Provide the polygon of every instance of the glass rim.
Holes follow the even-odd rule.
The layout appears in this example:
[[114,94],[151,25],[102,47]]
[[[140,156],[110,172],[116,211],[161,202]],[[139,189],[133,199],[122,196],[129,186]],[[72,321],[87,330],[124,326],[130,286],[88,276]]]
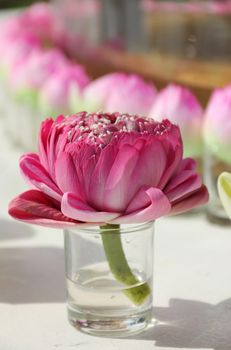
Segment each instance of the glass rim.
[[[133,233],[149,228],[154,227],[154,225],[155,221],[150,221],[148,222],[136,224],[124,224],[120,225],[119,230],[120,230],[120,234]],[[71,232],[78,234],[79,233],[90,234],[94,234],[101,233],[100,226],[94,225],[96,226],[88,227],[64,228],[64,233]],[[106,228],[102,230],[105,233],[109,232],[112,233],[118,234],[118,227],[114,227],[116,228]]]

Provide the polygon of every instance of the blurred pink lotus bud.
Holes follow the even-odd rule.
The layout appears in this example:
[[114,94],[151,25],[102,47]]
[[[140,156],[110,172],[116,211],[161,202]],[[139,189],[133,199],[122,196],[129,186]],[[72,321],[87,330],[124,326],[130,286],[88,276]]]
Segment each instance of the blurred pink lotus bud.
[[79,104],[81,104],[82,96],[82,91],[85,86],[89,83],[90,79],[87,74],[83,66],[75,64],[69,64],[60,69],[57,73],[52,75],[45,83],[42,87],[39,96],[39,101],[42,112],[43,111],[48,115],[54,115],[59,113],[67,114],[71,113],[71,108],[73,104],[77,110]]
[[0,25],[1,34],[0,39],[0,50],[4,43],[5,46],[10,45],[17,40],[21,40],[22,41],[28,37],[28,36],[32,37],[39,42],[40,46],[45,48],[50,47],[56,46],[63,47],[67,44],[68,40],[68,35],[64,25],[56,14],[53,8],[49,5],[44,3],[40,3],[32,6],[20,13],[16,15],[11,17],[5,21]]
[[218,0],[216,0],[208,2],[208,5],[211,13],[212,11],[213,13],[223,15],[227,15],[231,13],[231,4],[230,0],[222,0],[224,1]]
[[61,20],[56,14],[54,9],[51,5],[44,3],[38,3],[31,6],[26,10],[19,15],[18,20],[20,27],[20,32],[25,31],[35,33],[42,42],[49,45],[53,43],[54,45],[60,43],[64,40],[66,33],[63,24]]
[[11,72],[15,72],[21,64],[24,65],[29,56],[33,51],[37,51],[41,49],[40,41],[32,34],[28,33],[21,36],[14,35],[7,37],[0,37],[0,67],[1,71],[4,75],[8,75]]
[[130,75],[122,73],[112,73],[97,79],[89,84],[84,93],[85,100],[86,104],[85,108],[88,110],[100,110],[110,112],[118,111],[122,113],[133,113],[146,115],[148,114],[156,96],[156,88],[151,84],[147,83],[140,77],[136,75]]
[[35,49],[41,48],[41,42],[38,37],[36,33],[29,31],[25,31],[20,22],[19,16],[14,16],[0,24],[0,30],[1,33],[0,38],[0,67],[2,71],[6,71],[3,73],[8,73],[9,69],[10,71],[14,65],[19,63],[22,61],[24,62],[25,58]]
[[69,61],[59,49],[51,49],[47,51],[39,50],[35,50],[26,58],[24,62],[11,71],[10,80],[10,85],[13,91],[16,92],[32,90],[36,91],[41,88],[43,84],[47,81],[47,79],[58,72],[62,69],[69,64]]
[[215,153],[218,157],[230,163],[231,161],[231,84],[223,88],[215,89],[210,98],[205,114],[204,132],[204,136],[205,142],[211,152]]
[[165,118],[168,118],[171,122],[175,123],[180,126],[181,131],[184,143],[184,155],[196,157],[201,155],[202,149],[202,139],[201,134],[203,115],[203,110],[201,106],[196,98],[189,89],[175,84],[171,84],[162,90],[161,90],[155,101],[150,113],[149,112],[149,116],[155,119],[160,121]]

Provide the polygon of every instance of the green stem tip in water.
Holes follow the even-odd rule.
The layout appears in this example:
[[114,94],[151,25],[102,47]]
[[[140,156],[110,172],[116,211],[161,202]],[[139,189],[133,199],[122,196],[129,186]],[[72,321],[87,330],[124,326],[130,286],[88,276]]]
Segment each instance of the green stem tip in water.
[[128,286],[136,285],[132,288],[125,289],[124,292],[131,301],[136,305],[141,305],[144,301],[150,294],[151,290],[147,282],[140,285],[137,285],[140,281],[138,279],[133,273],[129,266],[122,246],[120,230],[120,225],[115,225],[107,224],[100,227],[101,235],[104,249],[105,253],[110,269],[116,280]]

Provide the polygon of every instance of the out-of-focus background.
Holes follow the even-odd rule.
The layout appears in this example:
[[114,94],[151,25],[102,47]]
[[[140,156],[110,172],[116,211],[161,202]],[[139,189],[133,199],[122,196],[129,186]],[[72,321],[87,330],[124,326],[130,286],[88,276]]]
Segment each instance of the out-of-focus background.
[[[108,71],[121,69],[131,72],[137,72],[146,78],[153,79],[157,87],[163,87],[169,82],[175,82],[187,85],[194,90],[201,102],[205,105],[212,89],[217,87],[221,87],[230,82],[231,78],[230,60],[231,56],[231,6],[230,1],[174,1],[134,0],[94,1],[90,0],[80,1],[70,0],[64,1],[58,0],[53,2],[70,30],[95,48],[99,45],[103,45],[97,55],[98,61],[89,57],[83,57],[76,46],[76,58],[85,60],[90,73],[95,77]],[[78,6],[82,8],[83,13],[79,12]]]
[[[231,5],[229,0],[208,1],[190,0],[172,1],[158,0],[66,0],[54,0],[50,2],[57,14],[65,24],[67,29],[78,38],[82,45],[90,46],[92,57],[88,51],[80,50],[76,40],[76,46],[70,48],[72,55],[85,64],[93,78],[110,71],[120,69],[138,73],[147,78],[153,79],[159,88],[163,86],[168,82],[172,81],[185,84],[193,89],[198,95],[200,100],[205,104],[212,89],[229,83],[231,78],[230,64],[231,50],[230,46],[231,36],[231,22],[230,17]],[[16,1],[8,1],[0,0],[0,8],[22,8],[37,1],[28,0]]]
[[226,217],[219,203],[216,188],[217,177],[223,171],[231,171],[230,141],[231,137],[230,119],[231,111],[231,2],[227,0],[103,0],[52,0],[48,2],[32,2],[26,1],[0,1],[1,10],[0,47],[0,103],[2,126],[10,143],[27,151],[35,150],[37,146],[37,136],[41,121],[48,116],[54,117],[60,114],[68,115],[82,110],[93,111],[115,111],[145,115],[160,120],[166,117],[180,126],[184,145],[184,155],[196,158],[198,167],[212,193],[209,207],[215,206],[212,215]]

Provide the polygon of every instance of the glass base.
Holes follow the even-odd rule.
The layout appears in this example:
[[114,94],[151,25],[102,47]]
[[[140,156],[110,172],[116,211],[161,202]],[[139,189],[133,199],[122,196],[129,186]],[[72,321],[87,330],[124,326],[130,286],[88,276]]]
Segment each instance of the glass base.
[[149,310],[134,314],[123,316],[117,316],[111,317],[88,313],[83,313],[83,312],[68,306],[68,318],[71,325],[82,332],[96,336],[111,337],[120,337],[131,336],[142,332],[148,327],[152,320],[152,310]]
[[153,222],[140,226],[118,227],[108,226],[104,229],[98,228],[73,231],[65,231],[66,270],[67,298],[68,317],[70,322],[74,327],[82,332],[98,336],[111,337],[125,337],[139,333],[146,329],[152,320],[153,290]]

